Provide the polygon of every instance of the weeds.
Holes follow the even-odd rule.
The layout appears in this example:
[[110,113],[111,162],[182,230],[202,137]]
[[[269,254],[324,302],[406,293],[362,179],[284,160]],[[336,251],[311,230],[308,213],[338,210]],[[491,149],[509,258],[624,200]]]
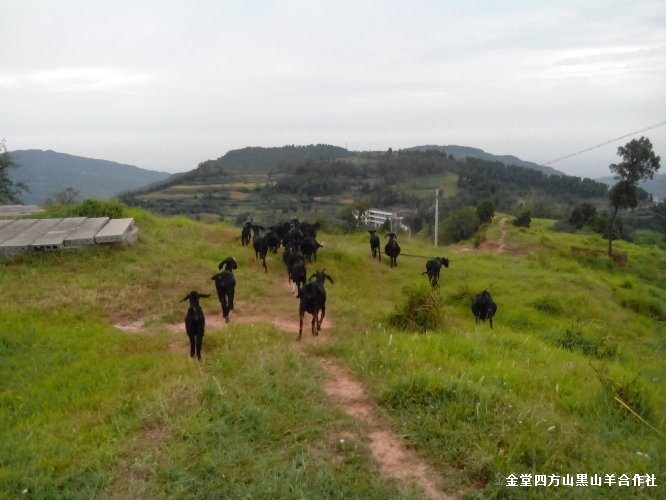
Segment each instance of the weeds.
[[402,330],[423,332],[428,331],[435,331],[441,328],[444,316],[441,308],[439,291],[425,284],[421,284],[411,287],[405,287],[403,290],[406,301],[401,308],[397,309],[389,318],[390,324]]

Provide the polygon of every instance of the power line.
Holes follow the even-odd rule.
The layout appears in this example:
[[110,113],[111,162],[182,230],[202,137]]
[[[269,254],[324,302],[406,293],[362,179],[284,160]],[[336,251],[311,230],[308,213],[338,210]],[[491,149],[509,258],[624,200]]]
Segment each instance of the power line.
[[567,159],[592,150],[605,146],[622,139],[656,128],[666,125],[666,120],[661,122],[648,126],[639,130],[634,131],[613,139],[604,142],[564,156],[554,159],[542,164],[543,166],[547,165]]

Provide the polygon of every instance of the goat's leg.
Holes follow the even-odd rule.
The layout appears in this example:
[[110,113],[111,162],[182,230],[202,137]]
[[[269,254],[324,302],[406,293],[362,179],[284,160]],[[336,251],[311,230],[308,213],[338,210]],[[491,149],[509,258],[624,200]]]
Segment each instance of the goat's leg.
[[195,336],[193,335],[188,335],[190,343],[190,356],[193,357],[194,357],[195,353]]
[[222,297],[222,303],[221,301],[223,317],[227,323],[229,320],[228,315],[229,317],[229,313],[228,296],[226,295]]
[[201,355],[203,339],[203,332],[201,335],[197,335],[196,338],[196,351],[197,357],[200,361],[201,359]]
[[299,333],[297,339],[297,340],[301,340],[302,335],[303,321],[304,313],[305,312],[301,311],[299,313],[300,320],[299,327]]
[[235,288],[232,288],[228,293],[229,301],[228,303],[229,307],[229,311],[234,310],[234,304]]
[[317,330],[321,330],[321,326],[323,322],[323,320],[325,316],[325,305],[322,305],[321,309],[321,313],[319,316],[317,327]]
[[317,318],[317,311],[314,311],[314,315],[313,313],[312,318],[311,327],[313,336],[317,336],[318,335],[317,330],[318,330],[317,325],[318,325]]
[[490,328],[493,329],[493,324],[492,315],[489,319],[490,323]]

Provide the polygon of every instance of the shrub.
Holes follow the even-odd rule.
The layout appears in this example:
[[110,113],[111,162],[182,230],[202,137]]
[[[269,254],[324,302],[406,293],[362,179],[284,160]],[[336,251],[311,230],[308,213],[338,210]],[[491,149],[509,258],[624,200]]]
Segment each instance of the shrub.
[[86,199],[70,208],[67,216],[72,217],[99,217],[122,218],[124,215],[126,206],[123,203],[116,199],[106,200]]
[[594,339],[584,336],[579,332],[567,329],[563,335],[555,341],[556,345],[571,351],[577,350],[588,356],[594,357],[599,359],[611,357],[617,354],[617,345],[608,337]]
[[470,207],[466,207],[455,212],[444,221],[442,225],[442,232],[443,238],[446,243],[455,243],[472,237],[475,233],[479,226],[479,222],[475,208]]
[[421,284],[410,288],[405,287],[403,290],[407,300],[401,309],[395,311],[389,318],[390,324],[402,330],[416,330],[421,332],[439,329],[443,322],[443,313],[440,306],[440,299],[438,291],[434,290],[427,284]]
[[531,223],[531,218],[530,211],[524,211],[515,218],[513,222],[513,225],[517,227],[525,227],[529,228]]

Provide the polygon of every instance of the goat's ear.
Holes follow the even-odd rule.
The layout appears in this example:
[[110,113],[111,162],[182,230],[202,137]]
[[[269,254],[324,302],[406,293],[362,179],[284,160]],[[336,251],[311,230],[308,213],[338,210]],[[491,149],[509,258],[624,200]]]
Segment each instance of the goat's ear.
[[233,269],[237,269],[238,267],[237,262],[234,260],[236,259],[230,258],[232,263],[232,267]]
[[198,294],[199,298],[208,298],[212,295],[208,294]]
[[184,302],[188,300],[189,300],[190,296],[190,294],[186,295],[180,302]]
[[324,274],[325,278],[329,280],[332,285],[334,282],[331,276],[327,274]]
[[314,274],[310,276],[308,280],[308,281],[312,281],[313,279],[313,277],[314,279],[316,275]]

